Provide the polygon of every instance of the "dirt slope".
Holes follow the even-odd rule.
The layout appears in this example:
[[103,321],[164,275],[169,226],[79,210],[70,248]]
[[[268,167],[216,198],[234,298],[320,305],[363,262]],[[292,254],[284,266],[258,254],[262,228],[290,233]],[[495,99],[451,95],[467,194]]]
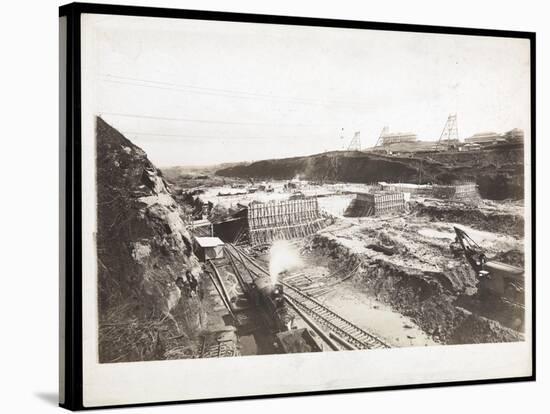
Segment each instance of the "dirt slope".
[[493,199],[523,199],[523,147],[507,146],[502,148],[497,148],[465,153],[437,153],[418,155],[413,157],[389,156],[370,153],[345,151],[290,158],[258,161],[247,165],[239,165],[218,170],[217,175],[229,177],[276,179],[290,179],[298,175],[303,179],[369,183],[380,181],[420,183],[449,183],[455,180],[474,181],[478,184],[482,197]]
[[[351,263],[350,268],[355,268],[357,262],[362,265],[352,280],[356,289],[388,305],[394,310],[409,318],[438,343],[451,344],[523,341],[523,321],[520,312],[497,301],[489,303],[489,298],[478,295],[476,276],[462,257],[454,257],[448,247],[452,239],[452,226],[447,223],[434,224],[423,218],[408,217],[379,222],[367,221],[360,225],[346,221],[337,222],[318,233],[311,241],[311,247],[322,257],[333,257],[340,263]],[[522,246],[512,236],[497,235],[484,243],[491,257],[496,251],[520,251]],[[389,256],[371,249],[367,246],[380,243],[393,246],[394,254]]]
[[[103,362],[162,359],[166,345],[161,338],[173,334],[190,333],[199,328],[198,319],[199,302],[195,299],[181,298],[180,290],[175,283],[177,277],[185,277],[185,272],[190,270],[200,277],[198,263],[192,252],[190,237],[184,225],[182,211],[172,197],[160,172],[148,159],[146,153],[98,117],[96,126],[97,154],[98,227],[97,238],[98,260],[99,334],[99,358]],[[179,317],[184,312],[186,319]]]

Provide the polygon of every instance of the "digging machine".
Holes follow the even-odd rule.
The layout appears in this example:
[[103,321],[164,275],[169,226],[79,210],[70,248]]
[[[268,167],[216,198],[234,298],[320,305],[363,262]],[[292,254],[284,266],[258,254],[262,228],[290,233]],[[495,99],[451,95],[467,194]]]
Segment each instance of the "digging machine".
[[511,265],[493,260],[487,258],[483,249],[464,231],[454,226],[456,237],[455,242],[451,244],[451,249],[456,253],[462,251],[470,265],[475,271],[479,281],[478,287],[480,292],[484,292],[499,296],[505,301],[513,303],[520,306],[524,306],[524,269]]

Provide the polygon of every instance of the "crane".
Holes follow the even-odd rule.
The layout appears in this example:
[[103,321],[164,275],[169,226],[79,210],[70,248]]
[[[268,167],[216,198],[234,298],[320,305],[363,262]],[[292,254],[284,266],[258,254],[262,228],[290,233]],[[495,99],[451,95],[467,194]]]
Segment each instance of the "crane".
[[524,306],[524,269],[516,266],[511,265],[487,258],[484,249],[480,246],[463,230],[455,226],[456,239],[451,245],[451,250],[457,255],[462,252],[470,265],[476,273],[479,282],[478,289],[499,296],[503,299],[520,306]]

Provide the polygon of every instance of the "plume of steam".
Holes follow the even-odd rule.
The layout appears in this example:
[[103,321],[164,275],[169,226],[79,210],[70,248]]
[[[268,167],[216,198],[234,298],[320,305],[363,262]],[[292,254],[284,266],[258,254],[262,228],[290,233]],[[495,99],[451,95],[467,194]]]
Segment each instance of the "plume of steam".
[[294,270],[302,266],[303,264],[302,260],[296,247],[287,241],[282,240],[280,241],[275,241],[272,245],[269,252],[269,271],[272,284],[277,284],[278,276],[281,272]]

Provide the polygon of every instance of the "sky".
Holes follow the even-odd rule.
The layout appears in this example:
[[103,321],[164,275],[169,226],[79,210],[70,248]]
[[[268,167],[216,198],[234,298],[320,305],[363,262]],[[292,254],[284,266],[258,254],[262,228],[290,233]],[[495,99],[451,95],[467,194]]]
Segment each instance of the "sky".
[[305,155],[346,148],[356,131],[360,131],[362,148],[374,146],[384,125],[394,132],[415,132],[421,140],[438,140],[449,113],[457,113],[459,135],[461,139],[483,131],[503,132],[517,127],[529,134],[530,112],[529,44],[527,40],[499,38],[296,26],[101,15],[87,20],[84,26],[92,48],[90,69],[95,112],[145,151],[156,166],[203,165]]

